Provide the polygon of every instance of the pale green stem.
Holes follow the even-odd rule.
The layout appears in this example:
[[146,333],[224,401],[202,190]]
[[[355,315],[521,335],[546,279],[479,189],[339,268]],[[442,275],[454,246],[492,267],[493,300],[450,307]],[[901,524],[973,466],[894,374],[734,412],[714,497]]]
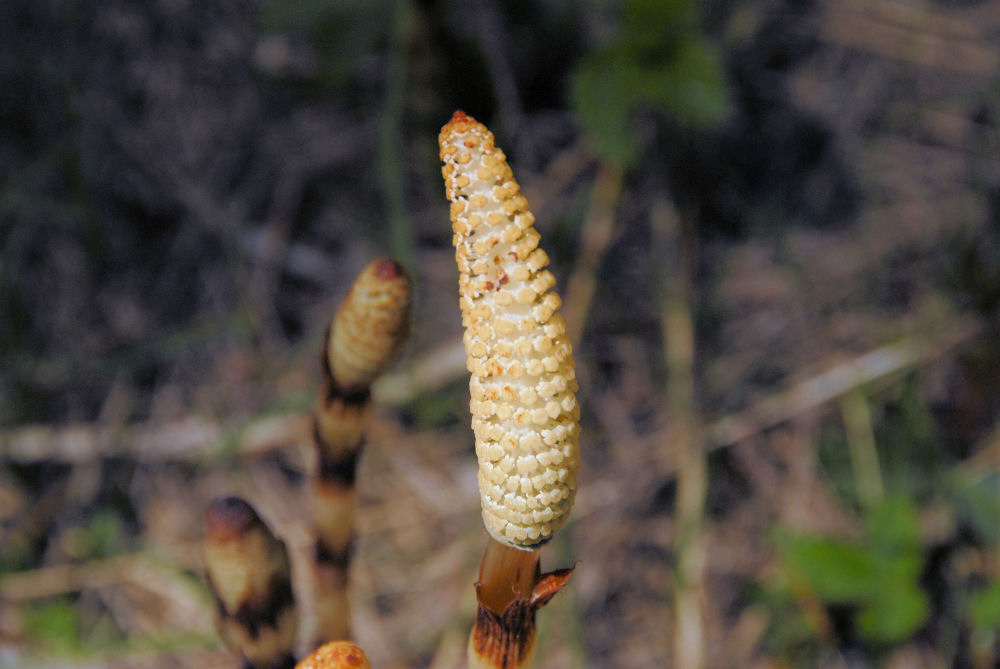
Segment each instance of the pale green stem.
[[662,321],[667,378],[666,397],[668,419],[672,422],[673,446],[677,461],[676,536],[675,540],[676,562],[674,605],[673,666],[677,669],[702,669],[706,664],[705,651],[704,610],[702,598],[706,555],[704,516],[708,482],[707,463],[697,406],[694,374],[695,332],[692,308],[693,295],[694,231],[693,221],[681,222],[669,203],[661,201],[653,205],[653,228],[662,238],[661,254],[664,270],[663,282]]
[[873,429],[870,407],[867,399],[861,390],[856,388],[844,395],[840,402],[840,409],[845,428],[854,480],[859,500],[863,508],[869,508],[881,500],[883,493],[883,484]]
[[398,0],[393,11],[383,110],[379,130],[378,154],[379,176],[389,235],[389,254],[396,259],[405,267],[412,270],[412,240],[405,199],[405,185],[403,120],[406,104],[407,64],[407,52],[413,15],[409,0]]

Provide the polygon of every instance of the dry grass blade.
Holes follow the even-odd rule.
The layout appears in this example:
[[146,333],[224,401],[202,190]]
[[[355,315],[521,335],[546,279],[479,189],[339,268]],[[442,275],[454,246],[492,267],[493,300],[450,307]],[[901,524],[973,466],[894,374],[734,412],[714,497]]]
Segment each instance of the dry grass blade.
[[668,444],[675,451],[677,486],[676,509],[677,534],[675,542],[676,557],[676,582],[674,590],[674,665],[679,669],[700,669],[706,665],[706,643],[704,600],[706,563],[705,506],[708,487],[708,468],[696,398],[694,371],[695,349],[695,331],[692,311],[693,297],[693,230],[682,222],[667,202],[657,202],[653,209],[653,227],[661,238],[665,266],[662,305],[664,352],[667,368],[666,405],[674,437]]
[[574,270],[567,283],[566,300],[564,310],[567,323],[567,335],[570,341],[580,341],[595,292],[600,262],[613,236],[615,219],[615,211],[622,187],[622,174],[619,168],[601,163],[594,186],[593,201],[583,225],[580,246]]
[[190,415],[172,422],[144,422],[122,427],[105,427],[90,422],[66,426],[31,425],[0,432],[0,453],[15,462],[30,463],[48,460],[74,464],[91,462],[96,459],[119,456],[126,456],[145,463],[194,462],[202,460],[232,435],[235,441],[235,451],[242,455],[253,455],[307,441],[312,419],[303,412],[259,417],[236,429],[205,417]]
[[928,336],[914,335],[886,345],[832,366],[827,370],[794,385],[786,391],[776,393],[742,411],[716,420],[707,427],[707,439],[714,448],[737,443],[767,429],[817,409],[860,387],[885,381],[949,353],[979,336],[984,330],[982,323],[956,321],[945,331]]

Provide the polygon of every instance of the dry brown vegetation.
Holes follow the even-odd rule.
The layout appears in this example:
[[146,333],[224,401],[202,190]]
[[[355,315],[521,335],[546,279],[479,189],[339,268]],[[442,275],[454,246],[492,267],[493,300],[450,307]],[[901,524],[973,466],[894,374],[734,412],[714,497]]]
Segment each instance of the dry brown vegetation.
[[[571,583],[540,615],[538,667],[662,667],[677,658],[674,611],[695,606],[706,667],[991,667],[1000,661],[1000,634],[966,605],[1000,579],[1000,536],[990,534],[991,510],[1000,508],[1000,338],[1000,10],[994,2],[827,1],[704,4],[704,30],[721,50],[729,93],[727,117],[715,126],[692,131],[654,110],[636,110],[639,162],[621,169],[596,149],[566,99],[570,73],[606,32],[610,3],[525,3],[522,11],[481,2],[305,3],[302,16],[284,15],[270,3],[152,1],[132,3],[4,3],[0,11],[0,606],[0,666],[235,667],[215,635],[199,550],[204,509],[220,494],[244,496],[284,541],[301,571],[313,542],[304,490],[323,331],[356,273],[376,256],[393,255],[406,265],[415,289],[412,338],[399,364],[375,385],[372,423],[357,475],[360,503],[350,586],[356,640],[376,667],[460,667],[475,606],[473,587],[483,548],[451,237],[437,158],[436,132],[457,107],[491,123],[533,208],[562,289],[580,380],[582,468],[571,522],[542,555],[543,569],[577,563]],[[822,536],[872,549],[884,535],[870,529],[881,500],[898,496],[916,513],[916,585],[927,609],[915,627],[889,641],[865,636],[866,596],[838,600],[790,569],[780,536]],[[678,543],[678,466],[708,484],[683,513],[698,519],[694,541]],[[694,579],[675,579],[679,545],[705,550]],[[687,332],[694,348],[664,344]]]

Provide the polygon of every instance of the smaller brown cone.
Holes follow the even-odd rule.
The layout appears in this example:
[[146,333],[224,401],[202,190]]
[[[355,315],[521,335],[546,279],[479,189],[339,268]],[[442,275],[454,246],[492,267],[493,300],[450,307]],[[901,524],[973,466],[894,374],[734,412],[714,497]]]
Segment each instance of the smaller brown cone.
[[371,665],[366,655],[362,649],[349,641],[333,641],[323,645],[297,664],[295,669],[371,669]]
[[349,389],[365,389],[395,361],[405,344],[409,330],[410,282],[401,265],[393,260],[383,258],[372,262],[358,275],[334,318],[328,339],[327,356],[331,373],[339,386]]
[[291,583],[290,566],[284,544],[274,536],[250,505],[240,497],[225,497],[213,501],[206,514],[203,550],[207,581],[216,599],[218,610],[217,623],[220,635],[229,648],[243,655],[247,666],[257,669],[291,667],[295,664],[292,652],[296,639],[297,622]]

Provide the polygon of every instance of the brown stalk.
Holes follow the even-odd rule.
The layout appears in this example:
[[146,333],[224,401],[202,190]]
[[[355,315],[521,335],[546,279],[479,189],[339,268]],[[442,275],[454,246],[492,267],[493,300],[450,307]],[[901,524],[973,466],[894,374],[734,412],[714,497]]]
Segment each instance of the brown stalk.
[[567,337],[574,342],[581,341],[587,315],[590,311],[597,284],[601,261],[612,239],[615,222],[615,212],[621,193],[623,176],[621,170],[609,164],[601,163],[595,180],[591,205],[583,224],[579,249],[576,256],[574,269],[568,281],[565,302],[563,308],[567,324]]
[[541,574],[538,550],[523,550],[503,544],[490,537],[480,568],[480,575],[476,587],[478,605],[476,619],[469,641],[469,669],[511,669],[529,667],[535,652],[537,632],[535,617],[538,610],[552,599],[567,583],[574,568],[567,568]]

